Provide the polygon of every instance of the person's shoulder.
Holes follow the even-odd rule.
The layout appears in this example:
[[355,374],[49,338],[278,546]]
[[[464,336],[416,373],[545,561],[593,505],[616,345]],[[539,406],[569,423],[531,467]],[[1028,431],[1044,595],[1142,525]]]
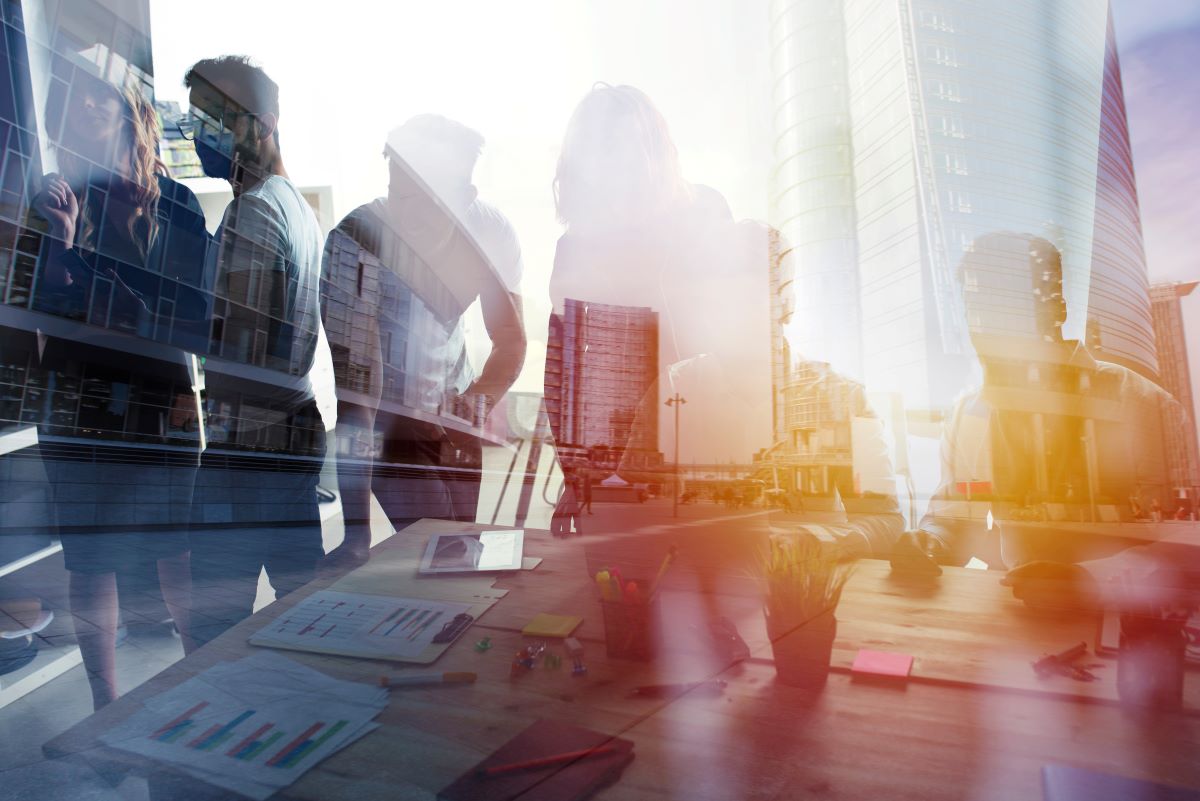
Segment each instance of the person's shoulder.
[[173,222],[187,222],[198,220],[202,226],[204,222],[204,211],[196,195],[191,189],[166,175],[160,174],[157,178],[160,196],[159,207],[159,215]]
[[347,214],[331,231],[330,236],[341,235],[348,237],[358,243],[362,247],[374,253],[378,253],[380,240],[384,226],[385,202],[382,197],[359,206]]
[[523,272],[522,254],[516,231],[510,220],[499,209],[477,197],[467,209],[465,222],[468,232],[476,241],[510,291],[517,291]]
[[1142,399],[1173,403],[1178,402],[1174,395],[1155,381],[1124,365],[1113,362],[1096,360],[1097,370],[1103,375],[1108,377],[1119,384],[1122,397],[1128,400]]
[[500,232],[515,236],[514,229],[509,219],[500,209],[484,200],[477,197],[467,208],[467,216],[470,224],[477,225],[483,229]]
[[724,196],[714,188],[703,184],[693,184],[691,188],[691,210],[694,215],[708,220],[733,222],[732,210]]
[[201,207],[195,193],[188,187],[165,174],[157,174],[157,182],[161,199],[172,202],[182,207],[200,211]]
[[289,180],[281,176],[272,175],[245,191],[230,204],[257,209],[281,218],[291,216],[302,208],[311,212],[311,208],[298,188]]

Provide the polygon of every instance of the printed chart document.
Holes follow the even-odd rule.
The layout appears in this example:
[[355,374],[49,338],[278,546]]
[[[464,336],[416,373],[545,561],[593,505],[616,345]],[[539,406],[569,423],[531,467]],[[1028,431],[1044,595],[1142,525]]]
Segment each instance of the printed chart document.
[[390,597],[325,590],[314,594],[263,627],[249,639],[253,645],[371,658],[415,661],[430,649],[434,637],[459,614],[473,611],[472,604],[432,600]]
[[387,705],[388,694],[385,688],[334,679],[280,655],[266,652],[231,662],[220,663],[146,702],[143,709],[100,737],[106,745],[157,760],[209,783],[260,800],[291,784],[323,759],[377,727],[371,720]]

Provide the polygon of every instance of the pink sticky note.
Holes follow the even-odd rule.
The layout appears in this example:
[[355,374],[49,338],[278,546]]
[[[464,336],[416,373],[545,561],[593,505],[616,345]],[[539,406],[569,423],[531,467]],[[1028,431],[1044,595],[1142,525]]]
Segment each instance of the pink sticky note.
[[910,674],[913,662],[913,656],[904,654],[862,649],[857,654],[851,668],[852,674],[867,677],[905,678]]

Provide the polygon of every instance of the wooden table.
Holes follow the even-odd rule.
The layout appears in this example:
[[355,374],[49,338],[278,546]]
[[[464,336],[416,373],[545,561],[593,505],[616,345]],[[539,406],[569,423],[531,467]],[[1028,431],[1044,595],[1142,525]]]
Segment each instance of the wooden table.
[[[477,684],[393,691],[389,707],[377,718],[383,727],[317,766],[280,796],[292,799],[432,799],[438,790],[539,717],[561,719],[634,740],[636,757],[617,783],[598,794],[598,800],[833,798],[991,799],[1040,798],[1040,766],[1058,762],[1171,783],[1200,787],[1200,718],[1189,713],[1132,716],[1111,700],[1111,685],[1035,679],[1028,661],[1091,636],[1092,622],[1038,615],[1012,599],[994,573],[950,569],[939,579],[917,585],[893,579],[885,563],[860,562],[838,613],[839,632],[828,686],[816,693],[778,685],[753,598],[723,598],[756,653],[750,661],[719,672],[729,684],[723,696],[654,700],[629,697],[634,685],[701,679],[719,670],[676,626],[667,638],[669,649],[655,665],[606,659],[600,639],[600,614],[578,541],[556,541],[543,532],[527,532],[527,553],[545,558],[537,569],[496,580],[510,592],[437,662],[436,669],[476,671]],[[157,798],[224,798],[229,794],[201,789],[193,779],[175,778],[138,758],[97,745],[96,737],[146,700],[219,661],[249,654],[248,636],[302,597],[330,583],[321,579],[256,615],[44,746],[48,757],[81,754],[103,770],[155,772]],[[583,614],[587,677],[540,668],[516,680],[509,677],[510,656],[525,642],[518,629],[541,611]],[[916,656],[913,680],[900,687],[855,683],[845,670],[859,646],[902,651]],[[411,570],[428,533],[456,524],[424,520],[377,547],[369,567],[378,576],[390,570]],[[374,681],[383,669],[379,662],[287,652],[290,657],[340,678]],[[662,599],[668,619],[684,613],[696,599],[672,590]],[[471,645],[486,633],[495,647],[480,654]]]

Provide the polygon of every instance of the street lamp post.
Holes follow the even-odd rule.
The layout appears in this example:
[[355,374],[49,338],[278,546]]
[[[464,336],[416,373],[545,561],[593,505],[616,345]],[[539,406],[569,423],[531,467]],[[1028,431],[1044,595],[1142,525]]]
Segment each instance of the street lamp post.
[[674,446],[673,469],[674,475],[673,498],[673,517],[678,517],[679,485],[679,423],[680,407],[688,401],[677,392],[664,403],[669,407],[673,407],[674,413]]

